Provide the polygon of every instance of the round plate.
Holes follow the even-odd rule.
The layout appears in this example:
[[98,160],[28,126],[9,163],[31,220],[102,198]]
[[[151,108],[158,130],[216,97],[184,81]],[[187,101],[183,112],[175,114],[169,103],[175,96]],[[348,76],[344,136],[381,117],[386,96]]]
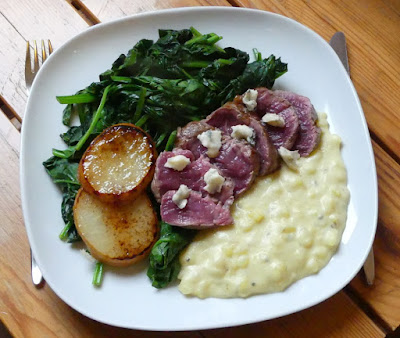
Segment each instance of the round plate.
[[[377,215],[377,189],[375,165],[367,127],[357,94],[339,59],[327,43],[310,29],[286,17],[266,12],[246,9],[214,7],[177,9],[146,13],[95,26],[78,35],[54,52],[41,69],[34,82],[28,102],[22,133],[21,168],[22,203],[26,227],[31,247],[47,282],[57,295],[73,308],[85,315],[98,321],[121,327],[151,330],[183,330],[204,329],[238,325],[270,319],[296,312],[323,301],[343,288],[361,268],[370,248],[375,234]],[[115,269],[107,267],[102,287],[96,288],[91,285],[93,264],[83,257],[76,246],[63,243],[57,237],[64,225],[60,213],[61,194],[43,168],[42,162],[51,156],[51,148],[65,148],[59,136],[66,129],[61,122],[63,106],[56,101],[56,95],[69,95],[97,80],[100,73],[110,68],[112,63],[121,53],[125,53],[141,38],[157,39],[157,28],[183,29],[192,26],[204,33],[213,32],[223,36],[220,46],[231,46],[247,51],[250,55],[254,46],[266,57],[272,53],[288,63],[289,71],[277,81],[275,88],[283,88],[309,97],[318,112],[326,112],[333,131],[341,136],[344,145],[343,156],[348,172],[348,185],[351,195],[346,228],[338,251],[326,267],[317,274],[300,280],[283,292],[256,296],[245,299],[202,299],[184,297],[174,285],[162,290],[153,289],[146,275],[146,263],[124,269]]]

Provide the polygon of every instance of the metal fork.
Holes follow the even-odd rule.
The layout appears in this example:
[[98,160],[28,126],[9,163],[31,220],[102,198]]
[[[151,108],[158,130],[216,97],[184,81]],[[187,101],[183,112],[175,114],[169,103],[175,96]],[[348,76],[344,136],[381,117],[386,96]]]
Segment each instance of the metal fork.
[[[34,43],[34,50],[33,67],[32,69],[31,48],[29,41],[28,40],[27,44],[25,66],[25,76],[26,88],[29,95],[32,84],[36,75],[40,68],[39,61],[38,50],[37,45],[35,40]],[[32,281],[35,286],[39,288],[44,285],[44,281],[42,273],[36,262],[31,250],[30,252],[31,256],[31,273]],[[41,42],[41,59],[43,64],[47,58],[47,54],[44,39]],[[49,39],[48,41],[48,55],[50,55],[53,51],[52,45]]]
[[[26,55],[25,70],[25,79],[28,95],[34,79],[40,67],[39,62],[38,50],[36,41],[34,41],[34,52],[33,67],[32,69],[31,52],[31,47],[29,41],[27,43]],[[41,40],[41,52],[42,66],[47,58],[47,54],[44,40]],[[48,46],[49,56],[53,51],[52,45],[50,40],[46,40],[48,41]]]

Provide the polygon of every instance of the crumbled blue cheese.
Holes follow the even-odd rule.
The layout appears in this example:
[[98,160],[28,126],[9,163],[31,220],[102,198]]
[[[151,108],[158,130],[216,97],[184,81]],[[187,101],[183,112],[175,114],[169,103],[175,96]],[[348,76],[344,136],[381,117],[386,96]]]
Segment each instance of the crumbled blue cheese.
[[172,200],[178,207],[178,208],[182,209],[186,206],[188,201],[187,199],[189,196],[191,191],[190,187],[189,189],[186,185],[181,184],[179,188],[174,195],[173,194]]
[[252,89],[248,89],[243,96],[242,100],[246,107],[248,111],[254,111],[257,106],[257,98],[258,94],[257,90]]
[[164,167],[173,169],[177,171],[181,171],[190,163],[190,159],[183,155],[175,155],[177,156],[170,157],[165,164]]
[[232,130],[231,137],[238,139],[244,139],[251,144],[254,144],[254,129],[245,125],[235,125],[237,126],[232,126]]
[[206,172],[204,176],[204,180],[206,183],[205,189],[208,193],[213,194],[217,192],[220,192],[225,181],[224,177],[220,175],[217,169],[211,168]]
[[285,121],[283,117],[277,114],[270,113],[266,113],[262,118],[262,122],[266,123],[272,126],[279,127],[284,127],[285,125]]
[[298,170],[297,161],[300,157],[298,150],[292,151],[289,150],[281,146],[278,150],[278,152],[281,157],[288,167],[293,170]]
[[217,157],[222,144],[221,141],[222,135],[220,130],[207,130],[197,136],[203,146],[207,148],[207,153],[208,157],[213,158]]

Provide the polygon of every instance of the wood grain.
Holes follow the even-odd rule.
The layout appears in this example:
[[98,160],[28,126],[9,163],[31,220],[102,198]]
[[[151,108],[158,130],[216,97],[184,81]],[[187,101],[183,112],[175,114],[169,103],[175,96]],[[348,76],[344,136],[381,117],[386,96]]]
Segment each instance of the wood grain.
[[9,148],[13,150],[15,154],[19,155],[20,141],[20,135],[18,131],[15,127],[6,116],[0,109],[0,134],[3,135],[4,140],[7,142]]
[[129,15],[135,14],[148,11],[152,11],[162,9],[181,7],[206,6],[230,6],[229,2],[225,0],[164,0],[166,1],[158,0],[139,1],[125,0],[82,0],[83,3],[103,22]]
[[78,33],[88,27],[88,26],[70,5],[63,0],[42,0],[38,1],[22,0],[16,1],[0,1],[0,25],[2,32],[0,35],[0,45],[8,48],[2,48],[0,52],[0,93],[16,111],[21,116],[23,116],[27,98],[24,75],[25,59],[26,41],[30,41],[44,39],[50,39],[56,48]]
[[340,292],[328,300],[316,306],[292,315],[269,321],[233,328],[228,328],[215,330],[201,331],[205,338],[219,338],[228,337],[233,338],[246,337],[277,337],[282,338],[313,337],[339,338],[346,337],[384,337],[385,335],[365,314],[361,309],[356,306],[344,292]]
[[375,0],[352,1],[342,0],[337,1],[275,0],[233,0],[237,5],[271,11],[290,17],[311,28],[328,41],[336,31],[343,31],[347,37],[351,76],[360,98],[371,132],[379,138],[392,151],[400,157],[400,115],[397,110],[400,105],[400,78],[399,74],[400,60],[400,22],[399,1]]
[[367,302],[382,319],[394,330],[400,324],[400,271],[399,267],[400,255],[400,229],[398,225],[400,217],[400,200],[395,189],[400,186],[400,165],[393,160],[380,146],[373,142],[378,176],[379,196],[379,218],[377,232],[374,244],[375,261],[376,269],[376,279],[374,285],[371,287],[366,286],[362,273],[352,281],[351,285],[363,301]]

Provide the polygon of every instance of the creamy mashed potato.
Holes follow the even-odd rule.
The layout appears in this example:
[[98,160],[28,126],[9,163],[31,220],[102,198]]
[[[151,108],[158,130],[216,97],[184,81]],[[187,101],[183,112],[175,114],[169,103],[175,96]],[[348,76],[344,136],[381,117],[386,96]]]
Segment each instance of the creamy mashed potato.
[[235,225],[226,227],[201,231],[180,257],[182,268],[178,277],[180,281],[179,289],[183,294],[196,296],[201,298],[210,297],[245,297],[255,294],[281,291],[296,281],[306,276],[316,273],[326,265],[337,250],[346,222],[349,199],[346,170],[340,154],[341,142],[339,137],[330,133],[326,115],[320,114],[318,123],[322,130],[320,145],[312,155],[297,161],[298,171],[290,169],[284,164],[276,173],[258,179],[251,189],[235,202],[232,208]]

